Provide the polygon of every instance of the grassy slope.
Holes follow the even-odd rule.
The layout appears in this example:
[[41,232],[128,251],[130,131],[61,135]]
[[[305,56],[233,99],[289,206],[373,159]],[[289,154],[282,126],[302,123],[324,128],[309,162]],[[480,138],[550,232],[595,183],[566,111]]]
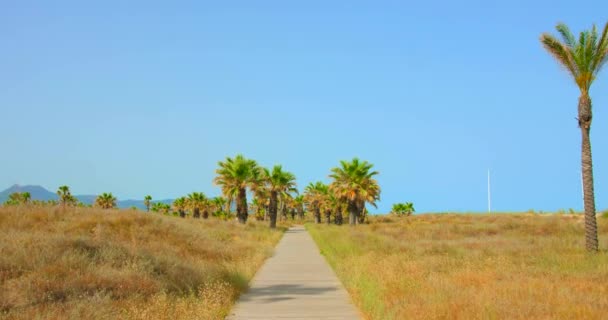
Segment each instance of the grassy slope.
[[581,216],[497,215],[425,215],[406,218],[376,218],[368,225],[360,225],[355,228],[307,224],[309,231],[363,312],[371,319],[435,319],[440,318],[463,319],[538,319],[557,318],[598,319],[605,318],[608,308],[608,229],[608,219],[599,218],[601,254],[589,255],[584,252],[583,220]]
[[0,208],[0,317],[22,319],[50,318],[77,319],[216,319],[227,313],[236,298],[281,237],[282,232],[272,232],[263,224],[252,222],[245,226],[213,219],[206,221],[163,216],[135,211],[105,211],[93,209],[73,209],[63,212],[57,208],[36,209],[30,208]]

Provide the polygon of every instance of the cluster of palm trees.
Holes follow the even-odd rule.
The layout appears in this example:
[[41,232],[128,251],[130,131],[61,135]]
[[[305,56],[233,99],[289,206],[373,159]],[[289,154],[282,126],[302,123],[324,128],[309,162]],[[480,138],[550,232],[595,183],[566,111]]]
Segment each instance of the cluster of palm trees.
[[371,163],[354,158],[352,161],[341,161],[339,166],[331,169],[331,174],[328,176],[334,180],[330,184],[325,184],[320,181],[314,183],[310,183],[305,189],[304,198],[306,205],[313,214],[316,223],[320,223],[322,214],[324,216],[327,224],[331,223],[331,217],[334,216],[334,223],[339,225],[343,223],[343,216],[349,216],[349,225],[355,225],[364,221],[367,215],[366,204],[370,204],[375,207],[380,197],[380,189],[378,183],[374,178],[379,172],[371,170],[373,166]]
[[97,196],[95,200],[95,206],[96,206],[103,209],[111,209],[116,208],[116,198],[111,194],[113,193],[101,193],[103,194]]
[[225,203],[224,199],[219,197],[213,198],[208,198],[203,192],[193,192],[185,197],[178,198],[173,201],[172,208],[182,218],[186,217],[187,212],[189,211],[192,217],[197,219],[199,218],[208,219],[210,215],[221,217],[222,216],[226,216],[223,211]]
[[5,205],[18,205],[29,204],[31,200],[31,194],[28,192],[15,192],[11,194],[10,193],[9,197],[5,203]]
[[[63,207],[89,207],[92,205],[87,205],[78,200],[71,192],[69,186],[63,185],[58,188],[56,193],[58,197],[58,200],[50,200],[46,201],[40,200],[32,200],[30,192],[15,192],[9,195],[9,199],[5,203],[5,205],[23,205],[46,206],[54,206],[59,205]],[[105,209],[111,209],[116,207],[116,198],[110,193],[103,193],[95,198],[95,206]]]
[[[221,186],[224,197],[230,202],[235,201],[238,221],[245,224],[251,208],[259,219],[268,219],[270,228],[275,228],[278,214],[285,220],[290,213],[293,219],[297,214],[301,219],[306,209],[314,214],[315,222],[321,223],[321,215],[325,216],[327,223],[331,223],[332,215],[336,224],[343,224],[343,215],[348,215],[351,226],[364,220],[366,212],[365,204],[375,205],[380,196],[380,188],[374,177],[379,172],[370,170],[374,166],[366,161],[360,161],[357,157],[350,161],[341,161],[338,167],[332,169],[329,177],[334,180],[328,184],[321,182],[310,183],[305,189],[303,195],[299,195],[295,175],[283,169],[281,165],[276,165],[271,169],[260,167],[255,160],[248,159],[241,155],[218,162],[217,176],[214,180],[215,184]],[[252,205],[248,207],[247,200],[248,192],[253,195]]]
[[[303,219],[306,211],[313,212],[315,222],[320,223],[322,214],[328,224],[332,221],[339,225],[343,223],[343,217],[348,216],[351,225],[363,222],[367,214],[366,203],[375,206],[380,194],[380,188],[374,177],[379,172],[371,170],[374,165],[356,158],[350,161],[341,161],[339,166],[332,169],[329,176],[332,180],[328,185],[322,182],[309,183],[302,195],[298,193],[295,174],[283,169],[282,165],[276,165],[271,168],[261,167],[255,160],[247,159],[242,154],[219,162],[214,183],[221,187],[222,196],[210,198],[201,192],[192,192],[186,196],[175,199],[171,204],[160,202],[153,202],[150,194],[144,197],[145,210],[168,214],[172,213],[183,218],[187,217],[208,219],[210,215],[228,219],[234,203],[236,210],[236,217],[240,223],[246,223],[251,211],[257,220],[269,221],[270,228],[276,228],[278,218],[285,220],[289,217]],[[72,195],[69,187],[64,185],[57,189],[58,201],[53,203],[63,206],[85,206]],[[117,199],[110,193],[102,193],[95,198],[94,206],[104,209],[116,209]],[[27,193],[13,193],[7,203],[13,204],[29,203],[31,196]],[[248,193],[253,198],[251,202],[247,201]]]
[[[235,202],[237,219],[241,223],[247,223],[250,209],[259,221],[268,219],[271,228],[275,228],[279,209],[282,217],[286,219],[289,212],[294,218],[297,212],[301,218],[304,211],[302,197],[298,197],[298,192],[296,188],[296,178],[293,173],[283,170],[282,166],[276,165],[270,169],[262,167],[254,160],[246,158],[242,155],[237,155],[233,158],[227,157],[225,161],[219,161],[214,183],[221,187],[222,193],[228,204]],[[250,206],[247,202],[247,195],[249,191],[254,197]]]
[[406,202],[404,203],[397,203],[393,204],[392,208],[391,213],[400,216],[408,216],[412,215],[415,211],[414,204],[411,202]]
[[160,202],[152,202],[152,197],[148,195],[144,197],[144,206],[146,207],[146,211],[158,212],[166,214],[173,214],[183,218],[190,216],[193,218],[201,218],[206,219],[212,216],[220,217],[225,219],[229,217],[228,211],[224,211],[225,207],[226,201],[223,197],[208,198],[203,192],[192,192],[186,196],[180,197],[174,200],[171,204]]

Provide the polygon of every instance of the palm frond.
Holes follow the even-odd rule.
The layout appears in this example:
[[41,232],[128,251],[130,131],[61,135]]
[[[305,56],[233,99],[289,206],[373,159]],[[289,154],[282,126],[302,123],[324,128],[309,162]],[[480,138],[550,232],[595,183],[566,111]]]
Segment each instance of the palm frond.
[[578,68],[576,67],[576,63],[573,58],[570,50],[566,47],[554,37],[551,35],[546,33],[541,35],[541,42],[543,46],[573,77],[576,81],[578,74]]
[[561,35],[564,42],[570,49],[573,49],[576,45],[576,41],[574,36],[571,32],[567,25],[563,23],[559,23],[556,27],[557,30],[560,34]]
[[603,66],[608,60],[608,21],[604,27],[596,48],[595,53],[594,61],[592,63],[593,76],[596,77],[599,72]]

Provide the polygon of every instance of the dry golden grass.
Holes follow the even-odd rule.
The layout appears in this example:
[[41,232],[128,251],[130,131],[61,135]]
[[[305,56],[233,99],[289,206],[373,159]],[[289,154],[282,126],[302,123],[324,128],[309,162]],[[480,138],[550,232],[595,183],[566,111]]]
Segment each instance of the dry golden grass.
[[577,215],[533,215],[529,214],[469,215],[442,214],[413,216],[408,218],[384,217],[372,218],[370,224],[360,225],[355,228],[308,224],[309,231],[359,307],[368,319],[603,319],[608,315],[608,233],[608,219],[599,218],[600,244],[604,251],[599,254],[587,254],[584,250],[583,216]]
[[245,225],[213,219],[207,220],[183,219],[131,210],[102,210],[83,208],[63,210],[56,208],[12,207],[0,209],[0,318],[17,319],[221,319],[229,310],[239,293],[245,289],[250,278],[269,255],[284,230],[272,231],[264,224],[252,222]]

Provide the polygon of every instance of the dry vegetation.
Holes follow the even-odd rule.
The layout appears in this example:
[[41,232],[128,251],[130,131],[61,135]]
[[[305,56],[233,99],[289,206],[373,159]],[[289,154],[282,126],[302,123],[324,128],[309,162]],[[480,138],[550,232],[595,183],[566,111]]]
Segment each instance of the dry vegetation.
[[137,211],[101,210],[83,208],[64,211],[59,208],[8,207],[0,209],[0,318],[17,319],[218,319],[228,312],[238,294],[246,288],[248,282],[283,234],[279,231],[272,231],[264,224],[252,222],[245,225],[213,219],[207,221],[169,217]]
[[371,223],[353,228],[307,224],[308,229],[360,308],[369,319],[573,319],[606,319],[608,307],[608,219],[598,218],[601,254],[587,254],[584,249],[583,217],[579,215],[535,215],[531,214],[471,215],[440,214],[415,216],[407,218],[380,217],[371,219]]

